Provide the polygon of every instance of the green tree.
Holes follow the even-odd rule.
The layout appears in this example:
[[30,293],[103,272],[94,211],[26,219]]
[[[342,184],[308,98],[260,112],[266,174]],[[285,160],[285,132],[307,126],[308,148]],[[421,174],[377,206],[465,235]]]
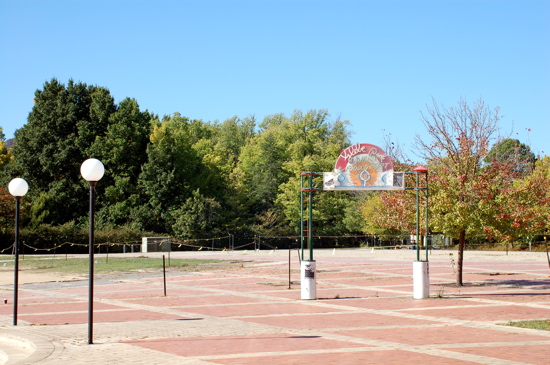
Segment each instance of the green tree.
[[254,135],[255,121],[253,117],[244,118],[232,117],[221,123],[215,122],[200,125],[201,132],[193,146],[202,163],[201,173],[198,177],[201,187],[201,194],[217,201],[224,208],[219,211],[220,217],[216,220],[217,228],[225,233],[242,231],[243,226],[242,222],[247,210],[240,199],[241,192],[232,179],[232,175],[238,163],[243,148]]
[[90,154],[102,161],[106,169],[106,174],[97,188],[102,198],[103,207],[97,214],[107,223],[116,225],[120,224],[131,223],[131,212],[139,202],[139,193],[137,183],[142,166],[147,162],[147,147],[149,140],[150,127],[153,116],[147,111],[141,112],[135,99],[126,98],[119,105],[116,111],[109,116],[109,124],[104,135],[97,136],[90,149]]
[[[381,194],[372,191],[364,196],[359,207],[359,212],[362,218],[362,225],[361,230],[367,234],[381,234],[388,233],[384,223],[379,223],[377,218],[386,218],[387,215],[381,214],[382,209],[386,207],[382,202]],[[390,227],[400,232],[409,230],[404,229],[394,228],[396,226],[392,223]],[[389,214],[388,217],[393,217],[393,214]],[[402,220],[404,223],[406,220]]]
[[151,230],[161,233],[170,233],[174,224],[174,217],[171,211],[182,206],[199,185],[197,180],[201,172],[201,159],[193,148],[194,137],[192,131],[193,121],[176,114],[174,116],[165,118],[162,122],[154,124],[147,151],[147,161],[143,166],[139,178],[138,187],[142,194],[140,203],[133,211],[132,216],[142,229]]
[[235,169],[232,176],[234,182],[240,195],[240,199],[247,208],[253,213],[258,213],[272,208],[278,192],[278,187],[285,179],[282,169],[282,165],[286,158],[285,143],[285,136],[282,131],[282,128],[274,127],[270,127],[254,136],[247,145],[243,147],[240,155],[238,164]]
[[196,178],[201,184],[201,191],[208,196],[224,201],[234,194],[234,190],[230,180],[231,173],[237,164],[242,147],[248,143],[249,138],[253,135],[254,131],[255,122],[253,118],[246,118],[242,120],[237,117],[233,117],[221,123],[206,123],[195,121],[191,124],[194,131],[192,140],[193,148],[201,160],[202,166],[200,173]]
[[216,131],[212,138],[214,142],[213,149],[223,172],[228,178],[230,174],[237,165],[242,148],[246,145],[254,133],[256,122],[254,117],[249,117],[242,119],[236,117],[228,119],[216,126]]
[[[297,110],[283,126],[289,140],[286,146],[286,152],[287,158],[282,167],[282,172],[286,179],[279,186],[276,202],[285,219],[293,229],[299,229],[300,213],[300,174],[304,171],[324,172],[333,170],[335,162],[341,151],[349,145],[349,132],[345,129],[349,122],[338,119],[330,121],[327,110],[316,111],[314,110],[304,114]],[[344,219],[346,213],[356,201],[352,193],[344,192],[315,194],[314,218],[317,231],[322,234],[342,234],[347,231]]]
[[6,148],[5,139],[5,134],[3,133],[3,129],[4,128],[0,127],[0,172],[5,170],[6,166],[10,163],[11,159],[11,155],[10,151]]
[[531,151],[529,146],[522,143],[516,139],[509,139],[504,139],[498,142],[493,146],[483,161],[487,164],[502,163],[506,162],[514,164],[514,169],[519,172],[522,176],[526,176],[533,170],[536,159],[535,154]]
[[[300,218],[300,172],[305,171],[329,171],[333,169],[335,161],[341,150],[349,145],[348,133],[346,129],[347,121],[329,120],[328,112],[324,110],[306,112],[296,111],[289,117],[279,114],[266,117],[259,126],[258,132],[249,139],[247,144],[241,148],[238,162],[231,176],[232,184],[235,188],[234,200],[240,208],[240,218],[243,223],[260,233],[279,231],[298,230]],[[343,219],[350,202],[354,200],[348,193],[341,194],[317,194],[316,199],[316,222],[327,232],[342,232],[347,226]]]
[[204,197],[198,188],[192,194],[180,207],[175,209],[172,213],[174,217],[174,223],[172,229],[173,233],[179,238],[185,239],[203,237],[211,237],[215,232],[220,217],[219,213],[221,206],[215,199]]
[[48,194],[42,193],[36,198],[34,200],[31,206],[27,215],[29,228],[36,228],[43,224],[49,224],[50,213],[47,208],[49,204],[50,198]]
[[55,79],[45,83],[44,88],[35,92],[34,106],[28,117],[27,124],[15,132],[15,142],[12,150],[13,162],[10,166],[10,172],[12,176],[18,175],[27,180],[30,186],[29,195],[33,199],[44,193],[49,196],[45,209],[50,213],[48,217],[43,217],[44,221],[59,224],[78,218],[86,212],[87,199],[83,199],[87,190],[79,172],[80,165],[85,159],[92,157],[90,149],[96,137],[105,134],[110,114],[116,109],[113,99],[107,89],[75,82],[70,80],[66,87]]
[[430,219],[432,230],[451,236],[459,238],[456,285],[463,286],[462,273],[465,243],[468,235],[483,232],[480,214],[484,214],[477,208],[485,197],[480,192],[480,188],[487,180],[488,171],[483,169],[483,162],[489,152],[490,142],[497,130],[500,118],[499,108],[491,109],[481,100],[476,101],[471,107],[465,100],[461,100],[456,107],[447,108],[438,106],[434,100],[432,107],[427,107],[427,113],[421,115],[430,140],[426,140],[417,135],[415,146],[419,155],[428,161],[430,171],[430,196],[431,214]]

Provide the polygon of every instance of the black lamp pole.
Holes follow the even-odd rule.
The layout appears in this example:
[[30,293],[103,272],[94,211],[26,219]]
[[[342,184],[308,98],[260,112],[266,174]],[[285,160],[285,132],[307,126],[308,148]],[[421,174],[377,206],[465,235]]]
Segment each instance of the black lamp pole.
[[10,181],[8,188],[11,195],[15,197],[15,229],[14,252],[14,300],[13,321],[13,325],[17,327],[18,296],[18,290],[19,256],[19,224],[20,202],[22,197],[27,193],[28,189],[28,184],[24,179],[20,178],[15,178]]
[[15,256],[14,261],[14,298],[13,321],[13,325],[17,326],[18,301],[18,283],[19,261],[19,220],[20,204],[21,196],[15,196],[15,202],[16,200],[15,209],[15,233],[14,252]]
[[93,344],[93,302],[94,268],[94,221],[95,199],[95,187],[97,183],[102,177],[104,173],[104,167],[100,160],[92,158],[83,162],[80,169],[82,177],[90,183],[89,202],[89,292],[88,315],[88,344]]
[[90,195],[89,208],[89,292],[88,315],[88,344],[93,344],[93,297],[94,289],[93,291],[94,279],[94,221],[95,199],[95,187],[98,181],[89,181],[90,186],[90,190],[89,197]]

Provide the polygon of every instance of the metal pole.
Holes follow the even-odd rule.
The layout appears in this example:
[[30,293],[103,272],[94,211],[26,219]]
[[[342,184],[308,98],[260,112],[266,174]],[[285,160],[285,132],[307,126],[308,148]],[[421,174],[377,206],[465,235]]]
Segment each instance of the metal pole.
[[420,261],[420,226],[419,219],[420,221],[419,202],[419,177],[417,172],[416,175],[416,243],[417,257],[417,261]]
[[291,289],[291,244],[289,244],[289,267],[288,271],[289,283],[288,289]]
[[15,254],[14,261],[14,298],[13,321],[13,325],[17,326],[18,299],[18,282],[19,260],[19,219],[20,203],[21,197],[16,196],[15,217],[15,231],[14,254]]
[[308,204],[309,208],[308,229],[308,246],[310,253],[310,261],[313,261],[313,244],[312,239],[313,241],[312,232],[312,227],[313,215],[312,211],[313,197],[313,175],[310,171],[309,180],[309,200]]
[[305,259],[304,258],[304,216],[303,212],[304,208],[304,194],[303,190],[304,180],[304,175],[301,175],[301,180],[300,201],[300,236],[301,260]]
[[166,296],[166,268],[165,259],[165,255],[163,255],[163,276],[164,292],[164,296]]
[[[428,184],[428,171],[425,172],[426,182],[425,193],[426,197],[425,206],[425,224],[426,254],[426,261],[428,261],[428,236],[429,232],[428,217],[428,206],[429,208],[428,199],[429,195]],[[432,248],[433,246],[433,240],[432,242]]]
[[93,291],[94,279],[94,229],[95,189],[96,181],[90,181],[90,188],[89,217],[89,292],[88,315],[88,344],[93,344],[93,297],[94,289]]

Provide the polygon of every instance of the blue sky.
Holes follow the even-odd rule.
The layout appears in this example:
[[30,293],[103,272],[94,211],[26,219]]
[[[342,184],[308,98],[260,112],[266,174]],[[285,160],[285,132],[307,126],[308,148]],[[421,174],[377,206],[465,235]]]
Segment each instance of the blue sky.
[[481,97],[490,107],[501,107],[503,133],[530,145],[537,154],[550,154],[550,0],[419,0],[411,1],[292,0],[202,0],[198,1],[88,0],[0,0],[0,123],[7,138],[26,123],[35,90],[54,77],[65,84],[71,79],[108,88],[117,102],[127,97],[135,98],[143,109],[162,115],[178,112],[185,116],[209,121],[254,115],[258,120],[275,113],[291,114],[294,110],[327,109],[333,117],[351,121],[352,141],[382,145],[384,134],[388,133],[408,151],[416,134],[426,135],[419,115],[433,99],[445,106],[455,106],[462,97],[472,103]]

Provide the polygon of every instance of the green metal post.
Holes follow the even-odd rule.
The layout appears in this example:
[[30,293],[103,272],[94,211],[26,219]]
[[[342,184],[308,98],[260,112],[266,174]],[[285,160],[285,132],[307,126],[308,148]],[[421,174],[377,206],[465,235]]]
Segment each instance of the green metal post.
[[419,206],[419,177],[417,172],[416,175],[416,236],[417,236],[416,240],[417,260],[418,261],[420,261],[420,225],[419,221],[420,217]]
[[304,176],[305,175],[301,174],[301,179],[300,200],[300,236],[301,258],[303,261],[304,257],[304,217],[303,213],[304,205],[304,195],[303,191],[304,187]]
[[310,261],[313,261],[313,245],[312,228],[313,214],[312,210],[313,200],[313,175],[310,171],[309,180],[309,209],[308,230],[308,246],[310,253]]
[[426,247],[426,261],[428,261],[428,235],[429,231],[428,220],[428,198],[429,194],[428,185],[428,173],[426,170],[425,174],[426,180],[425,192],[426,196],[425,207],[425,227]]

